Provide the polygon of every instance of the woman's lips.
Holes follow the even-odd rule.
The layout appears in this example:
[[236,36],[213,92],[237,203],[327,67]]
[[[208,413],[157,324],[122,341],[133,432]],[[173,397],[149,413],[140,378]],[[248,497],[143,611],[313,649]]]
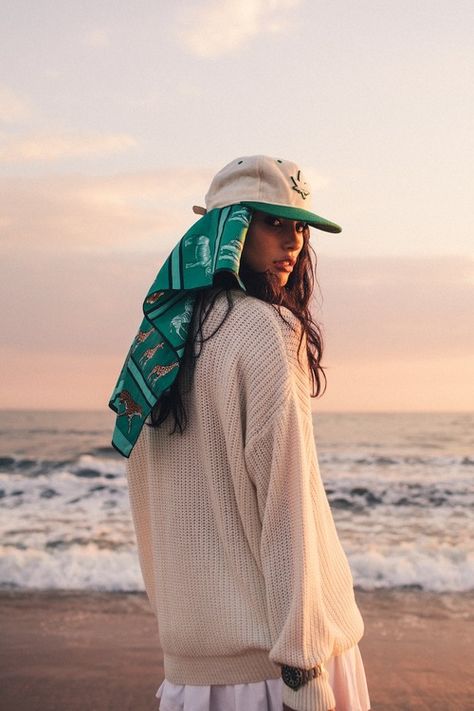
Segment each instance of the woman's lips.
[[288,273],[292,272],[293,268],[293,267],[290,262],[283,260],[284,261],[275,262],[275,265],[279,271],[283,271]]

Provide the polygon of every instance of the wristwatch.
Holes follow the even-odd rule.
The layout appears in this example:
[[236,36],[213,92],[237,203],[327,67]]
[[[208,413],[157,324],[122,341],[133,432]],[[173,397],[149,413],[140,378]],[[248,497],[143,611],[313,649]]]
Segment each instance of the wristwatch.
[[313,668],[308,670],[286,665],[282,665],[281,674],[282,678],[285,684],[296,691],[311,680],[321,675],[323,670],[322,663]]

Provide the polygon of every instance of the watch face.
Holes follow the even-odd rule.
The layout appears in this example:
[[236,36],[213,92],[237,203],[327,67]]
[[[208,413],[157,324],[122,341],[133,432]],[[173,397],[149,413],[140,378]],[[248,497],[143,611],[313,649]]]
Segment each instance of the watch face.
[[282,666],[282,676],[284,683],[288,686],[293,689],[297,689],[304,684],[304,670],[294,667],[286,666]]

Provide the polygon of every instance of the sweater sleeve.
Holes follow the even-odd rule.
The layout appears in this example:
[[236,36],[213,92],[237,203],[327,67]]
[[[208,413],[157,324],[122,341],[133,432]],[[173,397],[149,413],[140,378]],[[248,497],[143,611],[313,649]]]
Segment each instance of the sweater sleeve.
[[140,567],[150,605],[156,616],[156,600],[155,577],[153,571],[153,548],[152,531],[150,517],[150,497],[148,491],[148,472],[149,460],[148,456],[149,438],[149,429],[146,424],[142,429],[130,456],[126,462],[126,473],[128,485],[130,507],[135,531]]
[[[283,702],[295,711],[326,711],[335,707],[335,698],[324,663],[333,654],[334,636],[330,621],[326,616],[322,587],[322,576],[330,572],[321,568],[318,547],[318,516],[327,516],[329,511],[318,503],[324,492],[320,478],[313,436],[307,368],[293,365],[286,374],[285,397],[280,407],[262,431],[255,435],[246,447],[246,465],[256,490],[261,520],[261,561],[265,583],[267,612],[272,642],[269,657],[274,663],[308,669],[322,663],[322,674],[296,691],[283,684]],[[289,363],[295,362],[289,353]]]

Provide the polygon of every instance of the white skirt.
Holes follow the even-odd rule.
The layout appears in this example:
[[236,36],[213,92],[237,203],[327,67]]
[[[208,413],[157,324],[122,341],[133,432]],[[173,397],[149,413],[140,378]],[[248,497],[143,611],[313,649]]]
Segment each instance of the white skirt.
[[[282,678],[270,679],[258,682],[229,685],[213,685],[203,686],[174,684],[165,678],[155,695],[160,700],[159,711],[282,711],[283,703],[282,699],[283,683]],[[370,711],[370,701],[364,667],[359,648],[357,644],[344,653],[328,660],[325,664],[329,677],[329,681],[336,700],[336,711]]]

